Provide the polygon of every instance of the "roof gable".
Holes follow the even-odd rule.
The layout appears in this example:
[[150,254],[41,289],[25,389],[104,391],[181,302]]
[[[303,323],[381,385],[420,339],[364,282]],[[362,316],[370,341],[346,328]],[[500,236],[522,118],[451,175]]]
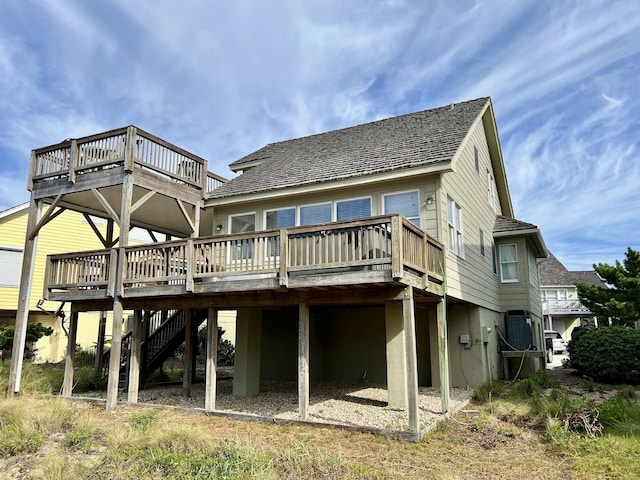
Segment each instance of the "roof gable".
[[448,166],[474,123],[483,112],[489,102],[489,98],[480,98],[475,100],[405,115],[315,135],[270,144],[230,164],[232,169],[238,170],[255,165],[244,173],[216,189],[209,197],[214,199],[263,192],[397,171],[418,167],[435,166]]

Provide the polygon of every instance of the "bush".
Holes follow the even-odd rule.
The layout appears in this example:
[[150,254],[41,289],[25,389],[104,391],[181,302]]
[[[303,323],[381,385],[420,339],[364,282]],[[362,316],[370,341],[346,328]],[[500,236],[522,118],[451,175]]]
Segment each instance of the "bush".
[[570,366],[582,374],[591,378],[596,381],[613,384],[627,384],[636,385],[640,384],[640,331],[630,328],[613,326],[585,330],[571,340],[568,347],[570,359]]

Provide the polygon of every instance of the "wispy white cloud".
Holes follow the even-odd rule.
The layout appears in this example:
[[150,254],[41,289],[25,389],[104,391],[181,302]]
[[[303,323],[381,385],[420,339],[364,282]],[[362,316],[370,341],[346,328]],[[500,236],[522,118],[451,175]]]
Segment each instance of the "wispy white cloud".
[[[379,2],[229,2],[117,0],[105,3],[64,0],[53,2],[6,0],[0,8],[0,175],[26,178],[29,149],[60,140],[133,123],[209,159],[212,170],[227,175],[226,164],[267,143],[486,95],[493,98],[516,215],[541,226],[548,245],[567,266],[588,268],[591,262],[619,258],[629,244],[636,247],[639,199],[634,184],[640,176],[637,79],[640,75],[640,3],[623,1],[593,0],[583,2],[470,0],[437,3],[402,0]],[[0,207],[25,199],[6,186],[0,192]]]

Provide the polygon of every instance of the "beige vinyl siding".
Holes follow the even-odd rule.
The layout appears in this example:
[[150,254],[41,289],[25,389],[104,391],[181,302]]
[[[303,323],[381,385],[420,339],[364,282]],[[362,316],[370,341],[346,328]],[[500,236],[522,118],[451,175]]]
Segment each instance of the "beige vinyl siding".
[[[447,196],[451,197],[462,209],[464,248],[464,258],[459,257],[451,252],[447,252],[447,295],[497,311],[501,310],[499,295],[498,278],[493,272],[491,253],[492,234],[496,213],[489,204],[487,196],[487,169],[493,171],[483,123],[477,122],[466,141],[453,167],[455,171],[442,174],[442,187],[439,197],[439,208],[442,213],[440,227],[443,234],[442,240],[445,245],[449,245],[447,218]],[[480,230],[485,231],[485,257],[480,254]],[[477,149],[480,174],[476,171],[474,149]],[[499,201],[496,212],[500,213]]]
[[518,268],[518,282],[500,283],[500,294],[502,309],[504,310],[521,309],[532,310],[532,304],[530,294],[530,285],[528,276],[527,261],[527,247],[524,237],[505,237],[497,240],[496,244],[499,253],[499,245],[515,244],[517,248]]

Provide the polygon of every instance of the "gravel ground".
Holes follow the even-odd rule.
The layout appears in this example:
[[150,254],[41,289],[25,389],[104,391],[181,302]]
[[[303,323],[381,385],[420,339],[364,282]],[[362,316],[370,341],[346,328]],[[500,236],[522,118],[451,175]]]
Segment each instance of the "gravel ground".
[[[310,384],[309,422],[325,423],[399,431],[408,431],[408,416],[406,410],[387,407],[387,388],[382,385],[362,384],[356,385],[331,382],[323,382]],[[298,420],[298,399],[296,382],[275,381],[262,381],[260,385],[260,393],[252,397],[241,397],[232,395],[232,377],[223,376],[217,380],[216,411],[294,420]],[[204,408],[205,388],[204,383],[196,383],[192,385],[190,398],[185,396],[181,384],[152,387],[139,391],[139,403],[194,408]],[[440,390],[436,388],[421,388],[419,390],[419,409],[421,429],[426,430],[442,418]],[[452,388],[450,392],[450,410],[454,412],[463,407],[470,398],[473,391]],[[95,392],[90,395],[83,394],[84,397],[104,397],[104,392]],[[126,393],[120,393],[119,400],[126,401]]]

